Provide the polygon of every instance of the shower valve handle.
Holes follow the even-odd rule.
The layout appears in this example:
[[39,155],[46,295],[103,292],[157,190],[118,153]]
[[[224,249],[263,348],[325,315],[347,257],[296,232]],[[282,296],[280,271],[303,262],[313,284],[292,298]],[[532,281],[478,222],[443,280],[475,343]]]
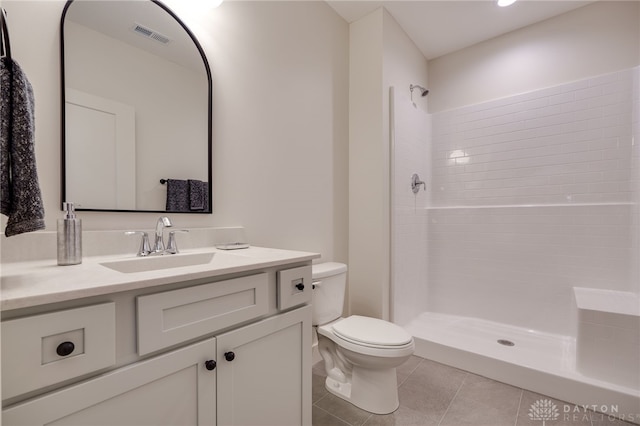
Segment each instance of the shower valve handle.
[[426,192],[426,183],[423,181],[421,181],[419,175],[416,173],[414,173],[411,178],[411,185],[412,191],[415,195],[419,192],[421,184]]

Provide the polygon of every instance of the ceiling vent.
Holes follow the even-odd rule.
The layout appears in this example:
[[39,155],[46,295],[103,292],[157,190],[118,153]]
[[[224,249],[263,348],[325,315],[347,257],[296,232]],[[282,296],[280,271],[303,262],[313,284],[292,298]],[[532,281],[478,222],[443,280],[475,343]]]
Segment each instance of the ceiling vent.
[[163,44],[167,44],[171,41],[170,38],[149,28],[137,23],[136,22],[133,28],[132,28],[134,32]]

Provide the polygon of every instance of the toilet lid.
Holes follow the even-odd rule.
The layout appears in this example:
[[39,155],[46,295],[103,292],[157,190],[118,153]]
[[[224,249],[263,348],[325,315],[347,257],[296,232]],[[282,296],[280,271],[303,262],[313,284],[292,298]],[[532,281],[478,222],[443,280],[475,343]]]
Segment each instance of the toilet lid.
[[354,315],[339,321],[332,326],[334,333],[339,336],[351,341],[360,342],[364,344],[384,346],[402,346],[412,342],[412,336],[402,328],[392,323],[382,320],[373,318]]

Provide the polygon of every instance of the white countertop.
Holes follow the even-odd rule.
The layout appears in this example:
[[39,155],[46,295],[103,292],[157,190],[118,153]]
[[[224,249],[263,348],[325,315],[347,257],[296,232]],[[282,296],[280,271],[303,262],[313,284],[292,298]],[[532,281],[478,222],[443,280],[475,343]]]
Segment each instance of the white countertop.
[[178,256],[191,253],[214,252],[213,260],[206,264],[132,273],[122,273],[101,265],[101,263],[136,258],[130,254],[106,256],[85,257],[80,265],[58,266],[56,259],[1,264],[0,310],[4,311],[82,298],[150,287],[154,286],[248,271],[256,269],[312,260],[321,257],[315,253],[256,247],[246,249],[227,251],[210,248],[185,250],[178,254],[165,256]]

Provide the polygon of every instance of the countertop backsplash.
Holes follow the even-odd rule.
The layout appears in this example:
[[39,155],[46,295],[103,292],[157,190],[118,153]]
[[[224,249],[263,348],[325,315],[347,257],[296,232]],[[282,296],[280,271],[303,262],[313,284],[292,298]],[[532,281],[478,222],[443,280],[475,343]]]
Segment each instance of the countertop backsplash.
[[[38,231],[9,239],[2,235],[0,242],[0,264],[51,259],[55,260],[57,255],[56,231]],[[128,236],[124,234],[125,230],[84,231],[82,235],[83,257],[102,256],[131,253],[132,257],[136,254],[140,245],[141,236],[137,235]],[[190,231],[176,236],[179,249],[190,249],[202,247],[212,247],[217,244],[226,243],[247,243],[246,235],[243,227],[221,227],[219,228],[184,228]],[[146,229],[149,235],[150,241],[153,241],[154,229]],[[165,242],[168,238],[167,235],[169,231],[183,229],[176,227],[165,231]]]

